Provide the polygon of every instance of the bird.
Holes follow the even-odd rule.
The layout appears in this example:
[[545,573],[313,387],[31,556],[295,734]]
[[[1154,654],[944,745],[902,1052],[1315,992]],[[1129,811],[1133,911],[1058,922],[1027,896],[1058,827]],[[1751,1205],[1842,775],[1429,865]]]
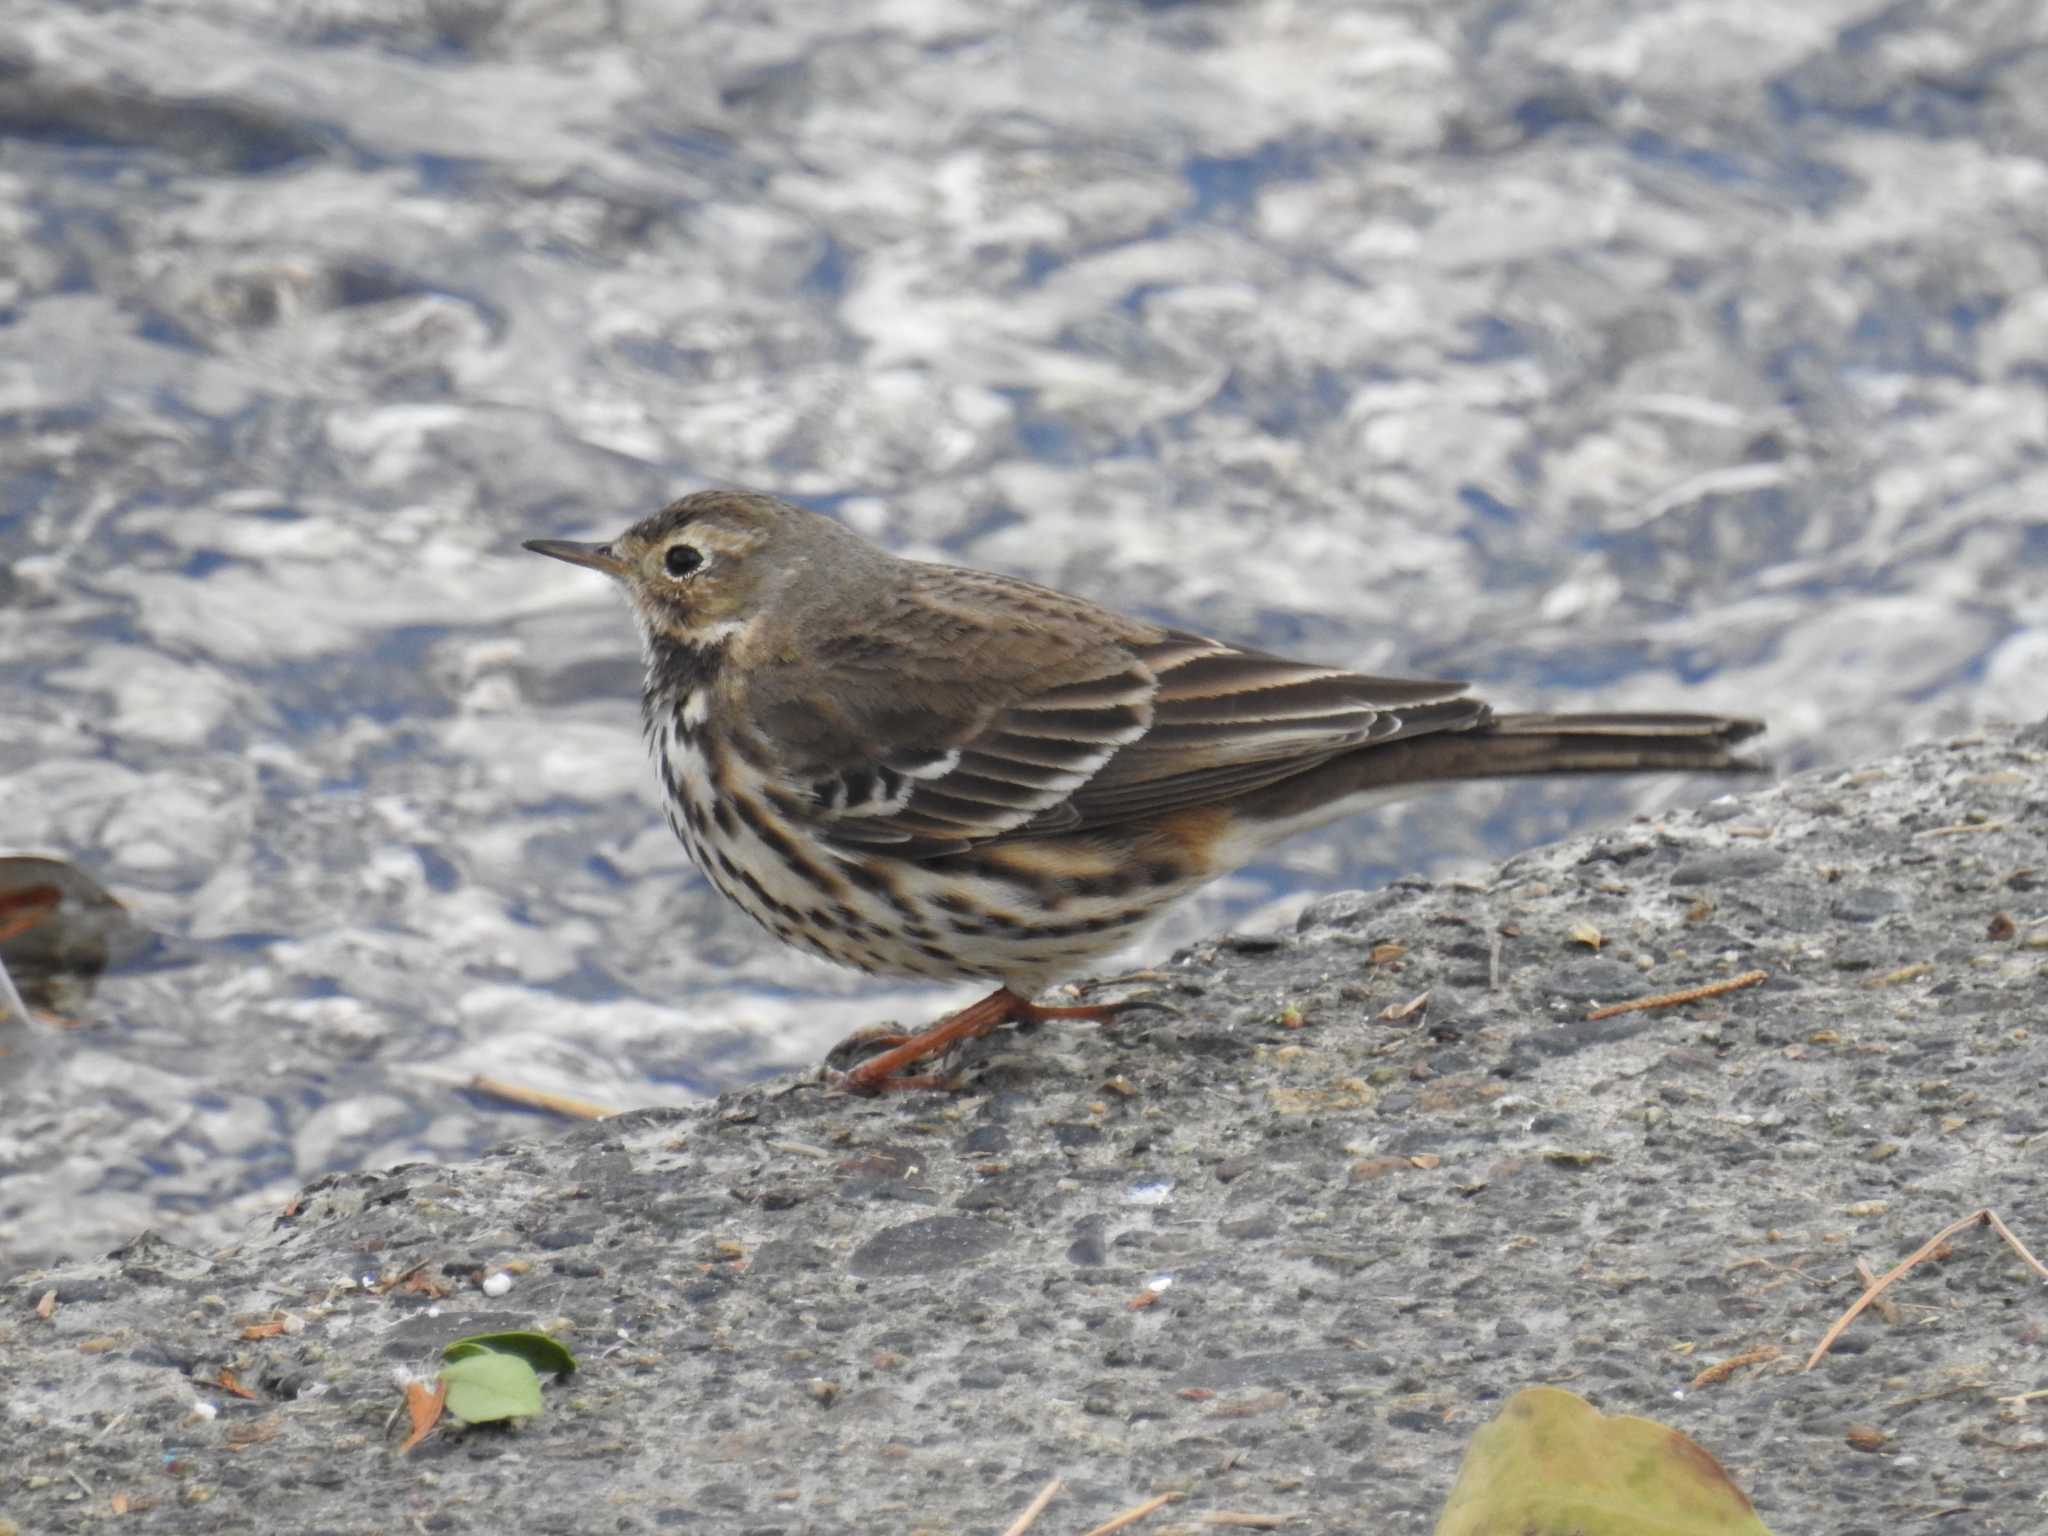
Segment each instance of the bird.
[[988,995],[919,1032],[878,1036],[879,1050],[833,1081],[852,1093],[953,1087],[953,1077],[915,1069],[1006,1023],[1109,1018],[1119,1005],[1043,1006],[1037,995],[1130,941],[1161,909],[1287,837],[1431,783],[1534,775],[1759,770],[1733,748],[1764,730],[1761,721],[1700,713],[1498,713],[1458,681],[1381,677],[1275,655],[1139,618],[1013,576],[896,556],[834,519],[762,493],[716,488],[685,495],[605,543],[532,538],[524,549],[606,574],[623,589],[643,646],[642,718],[667,820],[703,876],[778,941],[873,974],[990,984]]

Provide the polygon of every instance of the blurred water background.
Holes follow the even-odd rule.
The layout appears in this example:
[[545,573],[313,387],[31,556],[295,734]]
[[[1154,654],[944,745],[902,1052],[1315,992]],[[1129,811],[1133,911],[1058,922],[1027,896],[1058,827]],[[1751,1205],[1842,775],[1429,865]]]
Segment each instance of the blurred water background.
[[[464,1092],[476,1070],[623,1106],[673,1102],[801,1062],[857,1024],[928,1018],[963,994],[867,981],[777,950],[696,880],[660,818],[637,734],[633,643],[622,607],[600,581],[520,552],[522,536],[608,534],[686,489],[732,482],[807,500],[905,552],[1001,568],[1245,642],[1379,670],[1467,676],[1508,706],[1678,706],[1765,714],[1780,767],[1842,762],[2048,704],[2048,20],[2037,0],[1412,0],[1408,3],[852,0],[767,5],[611,0],[160,0],[135,5],[0,2],[0,851],[57,856],[104,881],[151,937],[142,956],[0,1056],[0,1270],[157,1230],[211,1243],[321,1171],[459,1154],[547,1125]],[[1350,824],[1217,887],[1137,956],[1222,926],[1283,923],[1308,895],[1415,870],[1441,876],[1568,831],[1717,791],[1668,782],[1461,791]]]

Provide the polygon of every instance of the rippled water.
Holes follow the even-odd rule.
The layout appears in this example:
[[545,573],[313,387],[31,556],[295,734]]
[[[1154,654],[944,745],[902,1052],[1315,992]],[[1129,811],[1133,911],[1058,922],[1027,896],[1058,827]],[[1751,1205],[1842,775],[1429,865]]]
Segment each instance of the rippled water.
[[[657,814],[637,735],[630,631],[601,582],[518,551],[521,536],[611,532],[684,489],[731,481],[806,499],[905,552],[1003,568],[1230,637],[1375,669],[1472,676],[1509,705],[1680,705],[1766,714],[1780,765],[1843,762],[2048,701],[2048,100],[2033,83],[2048,25],[2029,3],[1111,4],[188,3],[96,11],[16,0],[0,46],[0,850],[54,854],[93,871],[165,940],[151,967],[117,975],[14,1053],[0,1089],[0,1260],[102,1247],[146,1223],[205,1242],[323,1169],[461,1153],[535,1124],[463,1091],[477,1070],[622,1105],[675,1101],[815,1054],[857,1023],[926,1017],[959,995],[876,984],[776,951],[695,881]],[[1435,796],[1275,856],[1189,908],[1146,953],[1205,928],[1284,918],[1303,892],[1445,869],[1713,787],[1664,783]]]

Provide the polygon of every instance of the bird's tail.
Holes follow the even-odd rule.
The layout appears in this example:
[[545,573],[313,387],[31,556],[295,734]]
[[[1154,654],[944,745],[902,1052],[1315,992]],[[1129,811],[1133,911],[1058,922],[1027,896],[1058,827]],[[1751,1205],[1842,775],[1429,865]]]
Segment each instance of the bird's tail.
[[1764,731],[1760,721],[1707,715],[1630,713],[1592,714],[1526,714],[1491,715],[1474,726],[1431,731],[1374,743],[1329,760],[1308,771],[1255,792],[1242,808],[1273,822],[1300,817],[1321,820],[1318,810],[1435,782],[1544,775],[1682,773],[1753,774],[1767,771],[1765,765],[1734,750],[1740,743]]
[[1732,748],[1765,730],[1761,721],[1708,715],[1631,713],[1577,714],[1524,713],[1493,716],[1475,729],[1432,734],[1391,745],[1412,753],[1408,763],[1389,761],[1369,771],[1395,774],[1388,783],[1410,782],[1408,772],[1423,778],[1485,778],[1559,774],[1676,772],[1757,773],[1765,770],[1757,760],[1737,755]]

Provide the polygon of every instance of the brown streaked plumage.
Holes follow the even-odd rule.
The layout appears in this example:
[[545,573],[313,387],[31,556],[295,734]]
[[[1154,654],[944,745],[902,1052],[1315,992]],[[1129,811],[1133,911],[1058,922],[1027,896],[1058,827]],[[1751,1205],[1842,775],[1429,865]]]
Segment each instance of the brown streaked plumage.
[[1029,1001],[1042,987],[1121,945],[1166,903],[1251,859],[1267,844],[1411,786],[1442,780],[1566,773],[1753,770],[1730,749],[1763,729],[1757,721],[1687,714],[1496,715],[1458,682],[1381,678],[1280,658],[1138,620],[1012,577],[895,558],[830,520],[763,495],[714,490],[682,498],[606,545],[530,540],[527,549],[605,572],[626,588],[647,660],[642,712],[670,823],[707,879],[780,940],[873,972],[994,982],[984,1001],[864,1062],[843,1080],[857,1091],[938,1083],[900,1070],[1010,1019],[1105,1016],[1105,1008],[1044,1009]]

